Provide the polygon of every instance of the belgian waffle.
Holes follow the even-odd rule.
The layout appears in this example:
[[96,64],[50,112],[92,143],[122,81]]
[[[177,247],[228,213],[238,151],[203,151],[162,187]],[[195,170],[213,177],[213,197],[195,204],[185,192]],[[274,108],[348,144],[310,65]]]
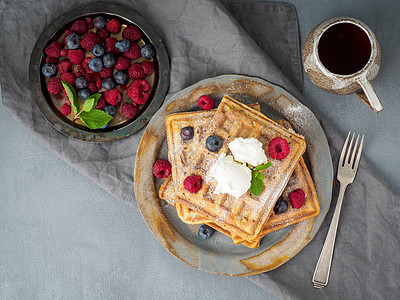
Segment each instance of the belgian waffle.
[[[171,176],[166,179],[161,186],[159,194],[160,198],[165,200],[172,205],[176,206],[178,215],[182,221],[188,224],[206,224],[227,235],[233,239],[234,243],[239,244],[243,244],[251,248],[257,247],[262,237],[271,232],[301,221],[317,216],[320,210],[315,188],[310,174],[302,157],[301,158],[281,196],[284,199],[289,203],[288,196],[291,191],[301,188],[305,193],[305,203],[301,208],[295,209],[289,205],[288,209],[285,213],[279,214],[272,213],[270,217],[264,225],[259,237],[253,241],[247,241],[240,237],[224,229],[205,217],[195,212],[189,208],[180,204],[176,204],[174,200],[175,194],[175,188]],[[290,124],[286,121],[278,119],[277,123],[291,129]],[[207,118],[203,121],[207,124]]]
[[[201,224],[208,223],[212,222],[212,221],[201,215],[195,212],[187,207],[180,204],[176,205],[174,198],[176,193],[175,186],[173,182],[172,176],[165,179],[161,186],[159,190],[159,197],[167,202],[171,205],[176,207],[179,218],[184,222],[188,224]],[[188,114],[190,118],[195,117],[200,127],[206,126],[209,122],[210,118],[215,114],[215,109],[210,111],[195,111]],[[260,111],[260,105],[257,103],[247,105],[255,110]],[[173,122],[177,121],[178,117],[176,117]],[[185,113],[185,118],[188,116]]]
[[[214,221],[216,225],[246,240],[251,241],[258,238],[263,225],[269,216],[276,201],[286,185],[291,174],[305,149],[305,142],[303,137],[284,128],[255,110],[225,95],[210,122],[205,125],[201,123],[201,116],[190,113],[172,114],[166,118],[167,135],[169,151],[168,155],[172,166],[172,174],[176,190],[176,195],[174,199],[176,203],[181,204],[209,219]],[[233,197],[228,194],[221,195],[214,193],[216,182],[207,176],[207,172],[221,153],[228,153],[228,143],[239,137],[253,137],[259,140],[265,149],[271,139],[278,136],[283,137],[288,141],[290,149],[289,155],[282,161],[272,160],[266,151],[268,160],[272,162],[272,167],[262,171],[265,177],[263,182],[264,186],[263,192],[259,196],[255,196],[248,192],[238,198]],[[188,192],[183,186],[183,181],[186,177],[194,174],[199,175],[204,179],[201,190],[195,194]],[[205,146],[205,139],[211,135],[216,135],[223,139],[223,146],[217,153],[209,152]],[[183,141],[180,136],[181,128],[191,125],[195,131],[194,138],[188,141]]]

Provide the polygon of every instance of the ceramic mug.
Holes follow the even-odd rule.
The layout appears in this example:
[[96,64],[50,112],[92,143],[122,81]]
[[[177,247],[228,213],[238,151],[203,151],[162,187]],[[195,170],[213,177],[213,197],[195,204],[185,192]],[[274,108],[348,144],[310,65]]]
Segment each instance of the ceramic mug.
[[303,63],[305,70],[312,82],[320,88],[328,92],[335,94],[347,94],[356,93],[359,98],[374,111],[378,113],[383,109],[382,105],[370,82],[375,78],[378,73],[381,62],[381,52],[379,44],[374,34],[368,26],[362,22],[356,19],[347,17],[337,17],[325,21],[314,28],[307,37],[303,50]]

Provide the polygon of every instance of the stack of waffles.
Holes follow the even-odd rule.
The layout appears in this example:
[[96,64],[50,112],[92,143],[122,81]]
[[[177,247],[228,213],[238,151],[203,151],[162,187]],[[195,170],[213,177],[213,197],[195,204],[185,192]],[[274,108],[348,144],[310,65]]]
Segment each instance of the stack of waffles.
[[[178,215],[182,221],[188,224],[206,224],[232,238],[235,244],[242,244],[251,248],[259,246],[261,240],[267,233],[316,216],[319,212],[319,206],[314,185],[308,170],[302,157],[306,148],[305,138],[294,132],[288,122],[283,120],[274,121],[261,114],[258,103],[248,106],[225,95],[218,107],[215,111],[199,111],[170,114],[165,120],[168,145],[168,158],[172,168],[171,175],[163,181],[159,191],[159,196],[170,204],[176,207]],[[269,168],[261,171],[264,175],[262,192],[256,196],[249,191],[237,198],[227,193],[223,194],[214,192],[218,183],[208,173],[211,167],[221,154],[231,154],[227,145],[238,137],[247,138],[252,137],[261,142],[266,155],[271,164]],[[305,194],[304,205],[297,209],[289,205],[288,209],[283,213],[277,215],[274,211],[274,206],[280,197],[287,200],[290,193],[301,188]],[[268,144],[275,137],[284,138],[288,143],[290,150],[286,158],[279,160],[271,158],[267,150]],[[202,177],[202,186],[198,192],[192,193],[187,190],[183,183],[186,177],[196,175]],[[222,141],[222,146],[217,153],[209,151],[206,146],[206,140],[210,135],[218,136]],[[181,130],[186,127],[192,127],[194,131],[193,139],[185,140],[180,136]]]

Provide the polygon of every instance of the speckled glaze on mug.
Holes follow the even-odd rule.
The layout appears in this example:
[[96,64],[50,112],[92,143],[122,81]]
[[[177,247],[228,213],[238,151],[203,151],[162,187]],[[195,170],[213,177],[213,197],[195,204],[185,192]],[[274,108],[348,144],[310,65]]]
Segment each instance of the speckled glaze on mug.
[[[343,95],[346,94],[356,93],[362,101],[374,111],[378,113],[384,109],[370,82],[376,77],[380,68],[381,60],[381,50],[378,42],[374,34],[368,26],[362,22],[356,19],[347,17],[335,17],[321,23],[311,31],[306,40],[303,49],[303,63],[306,73],[314,84],[320,88],[330,93]],[[324,33],[333,26],[342,23],[349,23],[357,26],[365,32],[371,44],[370,57],[366,64],[359,70],[353,74],[345,75],[337,74],[330,71],[324,66],[319,57],[318,48],[320,40]]]

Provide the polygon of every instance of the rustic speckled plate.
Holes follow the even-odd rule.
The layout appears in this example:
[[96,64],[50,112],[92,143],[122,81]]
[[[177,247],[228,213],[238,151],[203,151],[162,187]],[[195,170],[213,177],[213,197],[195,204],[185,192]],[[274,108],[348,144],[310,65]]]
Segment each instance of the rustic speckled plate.
[[[177,93],[166,103],[159,110],[150,121],[139,146],[135,166],[135,195],[142,214],[149,228],[162,245],[173,255],[195,268],[212,273],[234,276],[249,275],[269,271],[278,267],[292,258],[306,245],[312,240],[325,217],[330,205],[333,175],[331,156],[325,135],[319,123],[311,111],[283,89],[272,84],[262,79],[238,75],[225,75],[204,80]],[[320,214],[316,217],[268,234],[263,239],[259,248],[250,249],[242,245],[234,245],[232,240],[217,231],[209,240],[204,240],[198,237],[197,233],[199,225],[188,225],[182,222],[177,216],[175,208],[158,198],[158,191],[161,181],[155,178],[152,172],[152,167],[156,159],[167,158],[167,145],[164,120],[167,115],[174,112],[198,110],[197,101],[198,97],[204,94],[209,95],[218,100],[222,99],[223,95],[227,94],[240,101],[247,103],[259,102],[263,113],[269,117],[287,119],[293,126],[297,132],[305,136],[307,147],[305,157],[315,184],[321,209]]]
[[[30,61],[29,72],[32,95],[34,96],[36,103],[45,119],[57,130],[67,136],[88,142],[108,142],[124,138],[135,133],[146,125],[153,115],[161,105],[167,92],[169,85],[170,68],[168,56],[165,46],[163,42],[153,27],[139,14],[120,5],[104,3],[93,3],[75,8],[61,15],[50,24],[46,28],[38,39],[33,49]],[[152,60],[155,67],[154,73],[146,78],[151,85],[151,90],[150,97],[146,104],[139,107],[139,114],[132,119],[128,120],[117,114],[106,129],[91,130],[78,121],[73,123],[71,116],[66,117],[61,114],[59,107],[64,103],[60,101],[59,95],[54,96],[47,92],[45,77],[41,73],[41,69],[45,62],[44,50],[47,45],[56,40],[61,41],[65,30],[70,28],[73,22],[79,19],[83,19],[88,16],[93,17],[101,15],[107,18],[114,18],[119,20],[123,26],[130,25],[136,25],[143,33],[142,39],[138,41],[139,46],[150,43],[156,48],[156,55]]]

